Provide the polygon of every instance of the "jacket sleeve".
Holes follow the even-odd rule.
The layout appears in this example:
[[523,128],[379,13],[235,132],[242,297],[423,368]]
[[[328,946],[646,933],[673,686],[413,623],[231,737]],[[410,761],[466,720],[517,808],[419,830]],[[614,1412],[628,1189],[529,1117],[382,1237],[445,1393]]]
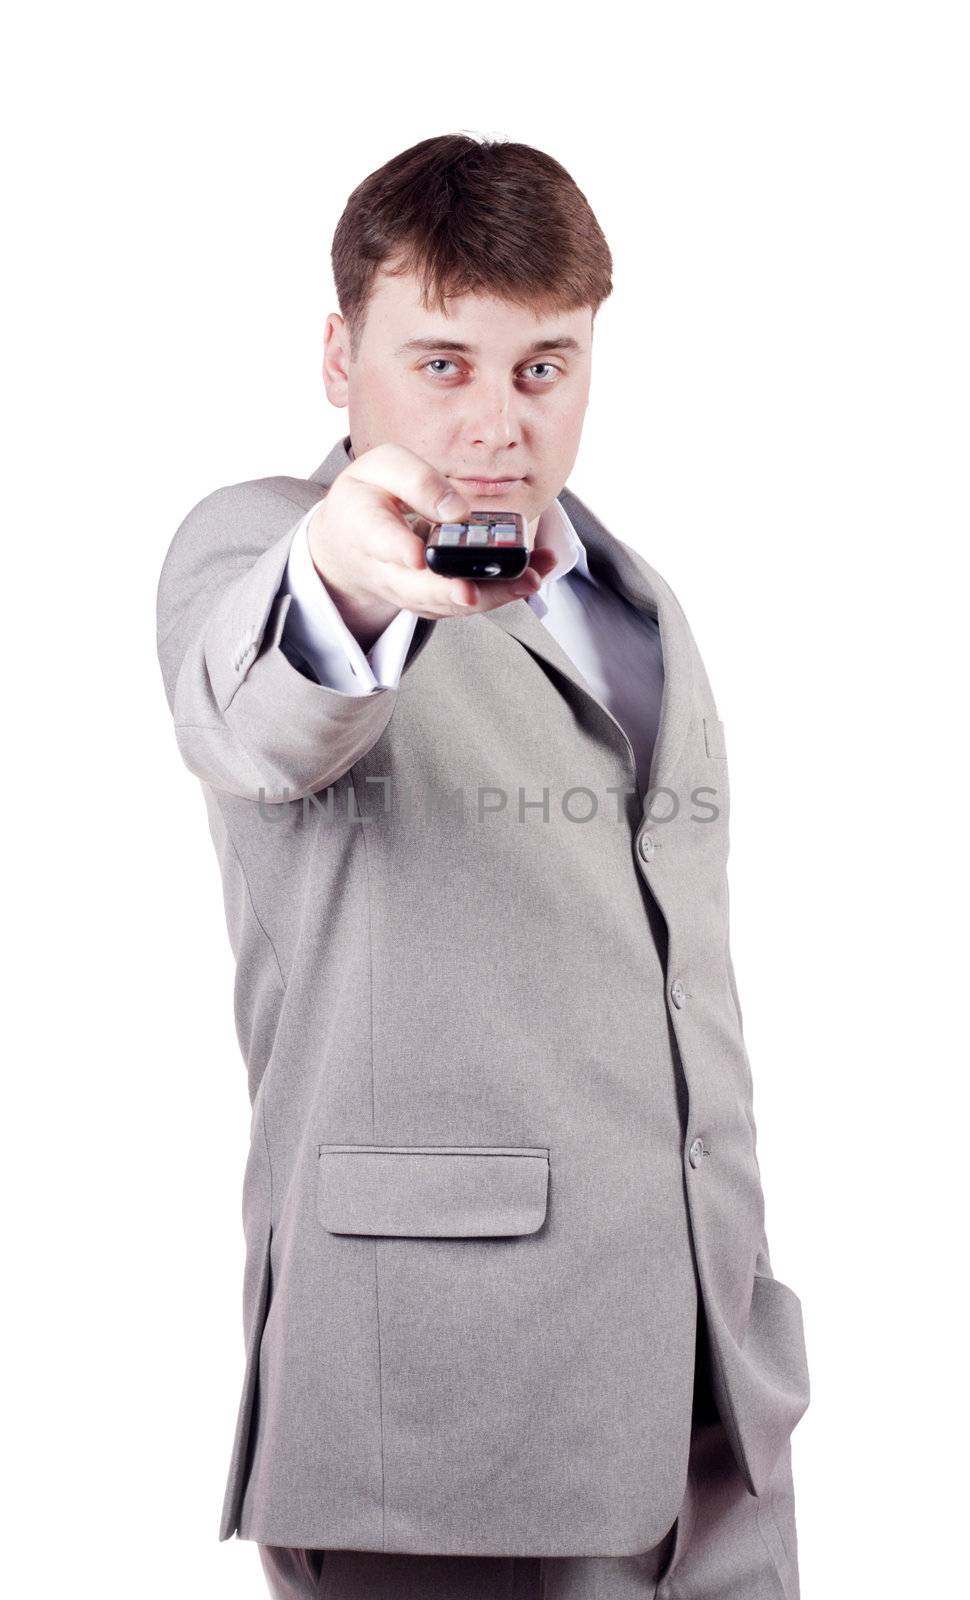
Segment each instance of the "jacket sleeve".
[[[157,591],[157,651],[180,754],[190,771],[218,790],[270,804],[297,800],[334,782],[377,742],[391,718],[399,690],[382,686],[367,695],[345,693],[317,682],[298,669],[279,646],[290,602],[283,580],[295,528],[308,507],[271,486],[275,480],[258,480],[216,490],[193,508],[176,532],[162,564]],[[423,617],[405,671],[429,636],[434,624]]]

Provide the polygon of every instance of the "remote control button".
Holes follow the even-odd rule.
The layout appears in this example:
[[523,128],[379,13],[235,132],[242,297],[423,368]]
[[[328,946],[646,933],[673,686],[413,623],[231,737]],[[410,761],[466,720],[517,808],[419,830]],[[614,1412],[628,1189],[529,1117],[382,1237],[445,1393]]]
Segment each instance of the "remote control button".
[[513,524],[495,524],[493,531],[495,544],[514,544],[518,542],[518,537],[516,529]]
[[468,530],[467,544],[471,545],[483,545],[488,543],[488,525],[471,525]]
[[450,524],[442,524],[439,531],[438,545],[456,545],[460,543],[464,530],[464,525]]

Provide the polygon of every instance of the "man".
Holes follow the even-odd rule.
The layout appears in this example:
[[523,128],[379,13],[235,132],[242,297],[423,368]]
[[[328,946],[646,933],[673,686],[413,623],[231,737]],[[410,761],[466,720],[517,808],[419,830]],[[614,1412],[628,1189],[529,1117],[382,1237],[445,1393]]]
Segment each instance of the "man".
[[[611,290],[609,249],[587,203],[560,164],[527,146],[452,136],[425,140],[368,177],[350,197],[333,241],[339,314],[326,321],[324,378],[330,402],[348,409],[350,430],[309,478],[276,477],[221,488],[194,508],[171,541],[158,586],[159,656],[181,756],[203,785],[237,967],[235,1014],[254,1113],[244,1185],[246,1366],[219,1536],[254,1539],[274,1595],[515,1596],[762,1600],[799,1595],[789,1435],[809,1400],[800,1301],[769,1267],[748,1064],[727,940],[727,778],[722,724],[685,616],[666,582],[563,485],[576,458],[589,393],[594,313]],[[520,511],[529,526],[530,568],[516,583],[444,579],[426,567],[420,519],[454,519],[478,507]]]

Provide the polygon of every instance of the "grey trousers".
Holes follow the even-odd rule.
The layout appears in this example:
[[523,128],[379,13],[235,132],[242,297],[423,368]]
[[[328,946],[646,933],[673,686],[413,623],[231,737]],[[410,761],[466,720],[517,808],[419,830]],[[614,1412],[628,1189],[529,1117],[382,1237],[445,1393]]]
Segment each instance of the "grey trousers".
[[791,1447],[787,1444],[762,1495],[752,1497],[741,1479],[711,1391],[703,1315],[698,1320],[698,1355],[687,1484],[677,1519],[658,1546],[632,1557],[500,1557],[425,1555],[329,1549],[317,1550],[259,1544],[259,1552],[272,1600],[486,1600],[800,1600]]

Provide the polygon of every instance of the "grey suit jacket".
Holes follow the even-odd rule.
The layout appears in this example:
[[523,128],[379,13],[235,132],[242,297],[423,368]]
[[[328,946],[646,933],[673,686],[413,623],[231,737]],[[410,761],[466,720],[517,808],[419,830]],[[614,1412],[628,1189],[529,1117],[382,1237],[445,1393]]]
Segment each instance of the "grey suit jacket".
[[309,479],[274,477],[220,488],[192,509],[169,545],[158,584],[158,652],[180,754],[202,785],[236,963],[235,1018],[252,1100],[251,1144],[243,1182],[245,1368],[219,1533],[278,1544],[455,1554],[629,1555],[652,1547],[673,1523],[687,1470],[696,1315],[705,1314],[716,1403],[749,1491],[759,1494],[810,1397],[801,1304],[769,1266],[751,1081],[728,942],[728,780],[723,727],[690,627],[669,585],[566,488],[559,498],[587,547],[591,568],[659,623],[666,675],[647,816],[639,808],[630,740],[524,600],[469,619],[419,620],[399,686],[362,697],[341,694],[300,671],[279,648],[289,597],[279,592],[293,527],[350,460],[344,438]]

